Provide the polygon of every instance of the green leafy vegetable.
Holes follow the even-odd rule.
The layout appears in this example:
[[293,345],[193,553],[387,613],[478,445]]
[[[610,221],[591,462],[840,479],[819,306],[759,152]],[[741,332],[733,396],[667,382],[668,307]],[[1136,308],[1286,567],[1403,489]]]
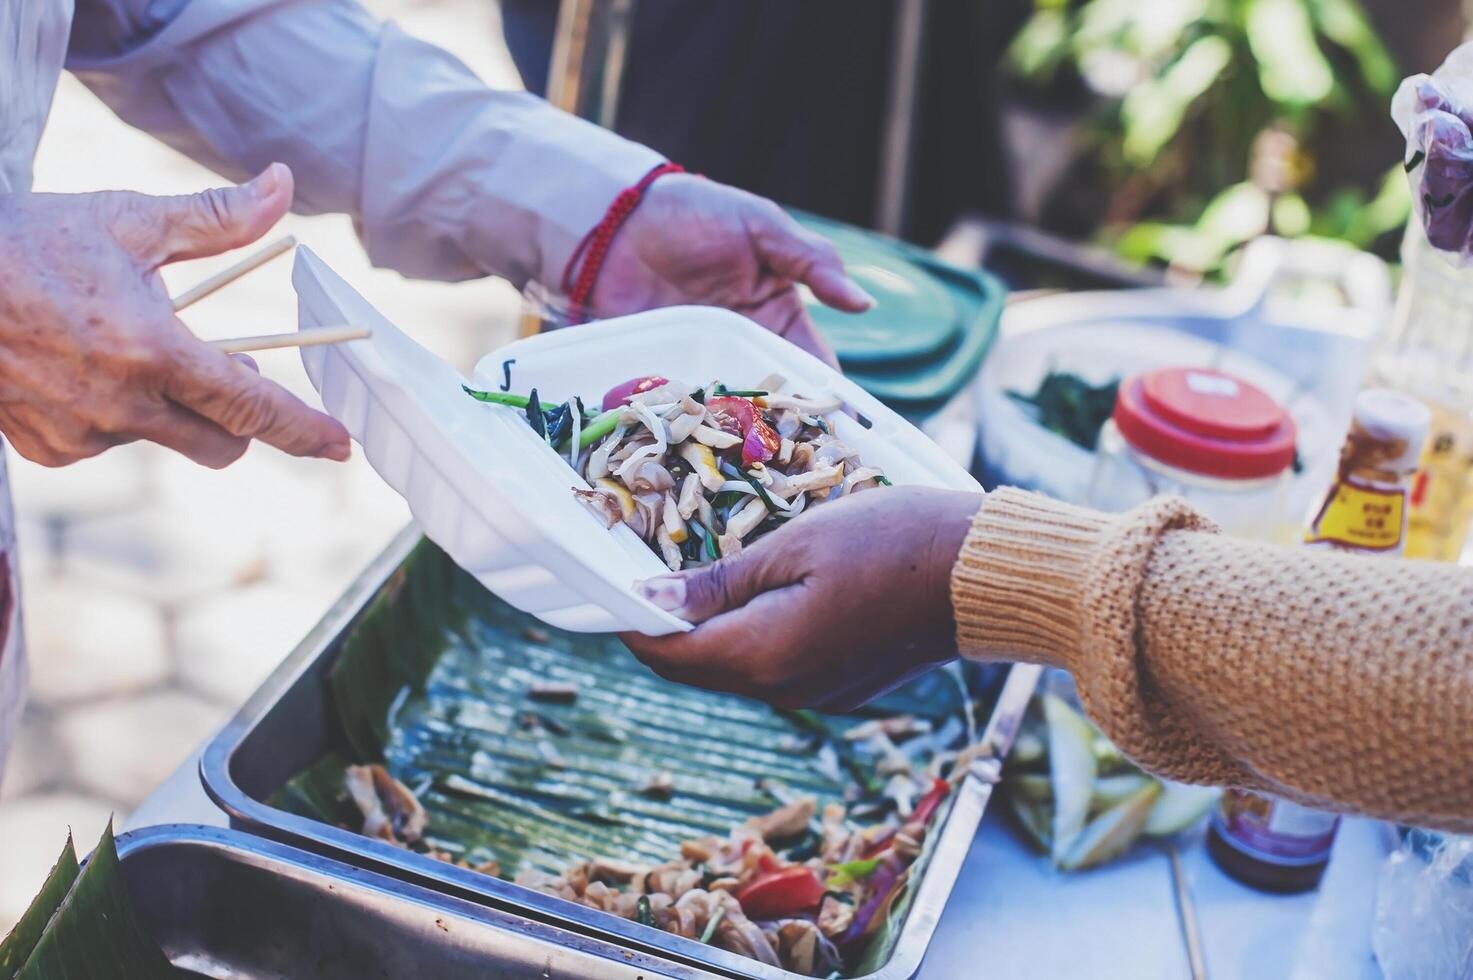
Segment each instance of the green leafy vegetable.
[[726,907],[723,905],[717,907],[715,911],[711,916],[700,938],[700,942],[704,944],[710,944],[716,933],[718,927],[725,915],[726,911]]
[[827,883],[834,888],[841,888],[853,882],[865,879],[872,875],[882,862],[882,856],[869,859],[856,860],[829,866],[832,876]]
[[1100,385],[1092,385],[1073,374],[1050,371],[1032,396],[1010,391],[1007,396],[1034,409],[1038,424],[1087,450],[1094,450],[1101,429],[1112,414],[1120,382],[1116,380]]
[[527,396],[500,392],[484,391],[473,389],[468,386],[462,385],[463,391],[475,399],[482,402],[507,406],[520,409],[527,409],[530,400]]
[[585,449],[612,433],[617,426],[622,409],[612,409],[602,413],[584,427],[580,435],[579,446],[580,450]]

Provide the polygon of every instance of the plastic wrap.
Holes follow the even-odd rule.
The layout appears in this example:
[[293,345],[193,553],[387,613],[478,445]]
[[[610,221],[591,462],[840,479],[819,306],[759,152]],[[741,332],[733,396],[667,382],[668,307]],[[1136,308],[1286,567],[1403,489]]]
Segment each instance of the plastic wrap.
[[1473,837],[1449,835],[1413,829],[1383,865],[1376,902],[1373,950],[1386,980],[1449,980],[1473,976]]
[[1414,208],[1430,242],[1462,265],[1473,264],[1473,42],[1456,48],[1432,75],[1420,74],[1404,79],[1392,101],[1392,116],[1408,142],[1404,160],[1411,184]]

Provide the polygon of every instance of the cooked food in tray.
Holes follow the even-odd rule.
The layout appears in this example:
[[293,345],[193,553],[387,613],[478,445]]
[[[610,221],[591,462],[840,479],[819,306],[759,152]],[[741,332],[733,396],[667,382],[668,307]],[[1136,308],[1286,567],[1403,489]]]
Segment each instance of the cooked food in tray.
[[578,397],[545,409],[535,389],[528,395],[465,389],[474,399],[521,409],[534,430],[568,461],[590,486],[572,491],[611,528],[622,521],[640,535],[673,570],[698,566],[732,554],[814,505],[889,483],[882,471],[866,464],[834,434],[832,417],[841,407],[839,400],[784,392],[785,379],[773,375],[752,389],[731,389],[716,381],[701,387],[647,375],[617,385],[604,395],[600,413],[590,413]]
[[780,711],[750,700],[674,685],[636,665],[616,637],[552,631],[493,597],[428,544],[415,554],[392,595],[374,607],[337,656],[330,679],[342,746],[282,787],[273,805],[678,936],[811,976],[864,975],[885,963],[965,775],[1000,776],[1000,762],[980,746],[980,731],[1005,672],[973,664],[948,664],[846,717]]

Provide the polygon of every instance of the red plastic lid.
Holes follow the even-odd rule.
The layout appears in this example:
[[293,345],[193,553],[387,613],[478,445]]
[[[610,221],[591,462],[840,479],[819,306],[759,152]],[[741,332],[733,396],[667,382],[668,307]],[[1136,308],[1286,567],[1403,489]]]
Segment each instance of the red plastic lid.
[[1252,479],[1278,475],[1293,464],[1297,432],[1292,418],[1271,396],[1242,379],[1215,370],[1196,368],[1173,368],[1151,372],[1128,379],[1120,387],[1112,417],[1125,440],[1137,450],[1162,463],[1197,474],[1228,479]]

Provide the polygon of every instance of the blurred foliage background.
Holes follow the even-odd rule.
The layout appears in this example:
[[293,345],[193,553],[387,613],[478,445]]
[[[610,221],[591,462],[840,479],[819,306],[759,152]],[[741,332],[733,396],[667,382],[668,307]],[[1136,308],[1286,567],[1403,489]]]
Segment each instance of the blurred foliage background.
[[1400,168],[1400,140],[1388,117],[1389,100],[1403,72],[1359,0],[1034,0],[1031,15],[1009,46],[1004,65],[1022,97],[1074,105],[1082,118],[1068,164],[1042,203],[1039,221],[1054,232],[1103,240],[1130,261],[1164,264],[1193,275],[1217,276],[1234,248],[1259,234],[1330,237],[1392,258],[1410,207]]

